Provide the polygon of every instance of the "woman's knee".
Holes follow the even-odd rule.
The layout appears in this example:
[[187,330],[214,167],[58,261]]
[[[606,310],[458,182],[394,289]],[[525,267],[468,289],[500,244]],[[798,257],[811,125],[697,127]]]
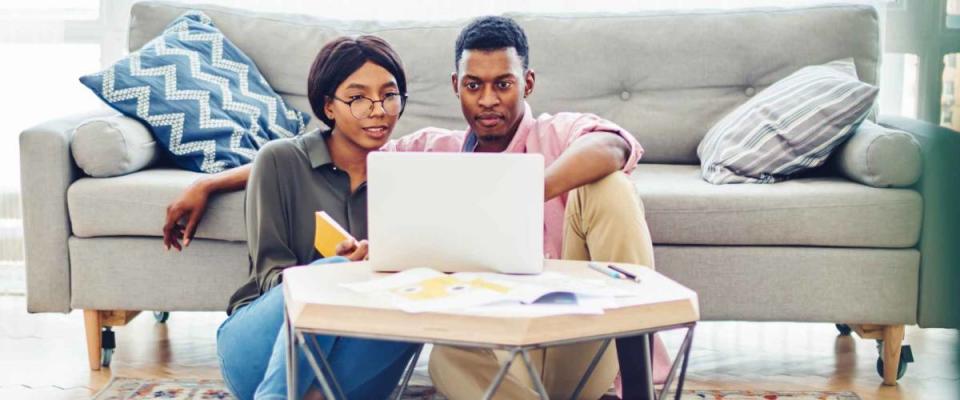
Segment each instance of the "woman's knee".
[[272,289],[251,303],[238,309],[219,326],[217,333],[217,351],[223,377],[228,387],[239,399],[252,399],[257,383],[262,380],[272,353],[274,343],[283,324],[283,304],[282,291],[279,286]]

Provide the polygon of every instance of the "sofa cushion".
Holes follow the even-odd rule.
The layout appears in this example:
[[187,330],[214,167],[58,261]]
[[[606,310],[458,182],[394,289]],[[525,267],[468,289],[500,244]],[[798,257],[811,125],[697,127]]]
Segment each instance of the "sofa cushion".
[[865,121],[857,130],[855,134],[838,149],[834,161],[837,168],[846,178],[865,184],[877,187],[907,187],[917,183],[922,173],[922,153],[919,143],[911,134],[900,130],[886,128],[870,121]]
[[75,129],[71,144],[71,152],[77,165],[88,175],[95,177],[108,177],[122,175],[140,170],[152,164],[158,157],[156,141],[146,126],[136,120],[118,114],[112,116],[94,118],[83,122]]
[[766,185],[713,185],[701,179],[699,165],[684,165],[641,164],[631,176],[644,204],[654,244],[729,245],[777,245],[900,248],[912,247],[917,243],[921,221],[922,200],[920,194],[910,189],[876,188],[836,177],[822,178],[807,178]]
[[[149,169],[126,175],[108,178],[81,178],[69,187],[67,195],[68,208],[73,234],[79,237],[120,236],[150,236],[161,237],[166,215],[166,208],[186,187],[203,174],[175,169]],[[242,241],[246,240],[244,213],[244,192],[231,192],[212,197],[208,203],[206,212],[195,233],[196,238]],[[162,246],[159,238],[156,246]]]
[[141,121],[147,125],[173,161],[182,168],[193,171],[213,173],[248,163],[264,143],[273,139],[291,137],[304,131],[309,116],[287,106],[262,75],[253,61],[220,32],[205,14],[190,10],[175,20],[158,36],[128,56],[100,72],[81,77],[80,81],[105,102],[125,115]]
[[[913,190],[876,188],[838,178],[809,178],[768,185],[712,185],[700,179],[698,165],[641,164],[631,176],[644,203],[647,218],[655,244],[746,245],[780,245],[897,248],[913,247],[917,241],[921,219],[921,196]],[[74,235],[81,237],[116,236],[161,236],[167,205],[201,174],[172,169],[151,169],[113,178],[85,178],[78,180],[68,189],[68,206]],[[196,234],[198,238],[245,241],[244,198],[242,191],[213,196]]]
[[857,80],[855,64],[851,58],[803,68],[764,90],[729,114],[712,127],[698,147],[703,179],[715,184],[742,183],[771,183],[784,180],[801,171],[821,166],[828,159],[834,148],[847,139],[869,112],[878,92],[878,87]]

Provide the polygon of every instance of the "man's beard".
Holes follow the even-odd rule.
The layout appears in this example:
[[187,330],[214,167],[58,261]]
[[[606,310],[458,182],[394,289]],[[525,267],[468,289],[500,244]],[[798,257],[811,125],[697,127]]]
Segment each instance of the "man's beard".
[[497,143],[502,141],[507,138],[507,134],[503,132],[497,132],[493,133],[487,133],[482,135],[478,134],[476,136],[478,141],[482,143]]

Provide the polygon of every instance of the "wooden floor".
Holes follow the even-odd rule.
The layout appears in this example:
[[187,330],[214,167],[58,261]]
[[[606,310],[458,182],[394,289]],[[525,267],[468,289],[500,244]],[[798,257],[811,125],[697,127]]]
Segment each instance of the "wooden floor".
[[[884,387],[874,370],[877,352],[873,341],[838,336],[832,324],[708,322],[698,326],[689,373],[688,388],[854,391],[864,399],[917,399],[960,400],[960,370],[955,359],[959,343],[957,331],[908,327],[907,340],[912,346],[916,360],[897,387]],[[23,296],[0,296],[0,399],[87,399],[106,385],[112,374],[127,377],[219,378],[215,348],[215,330],[226,315],[222,313],[174,313],[167,324],[156,324],[148,312],[139,316],[127,326],[117,329],[118,344],[112,368],[94,372],[88,370],[83,332],[83,315],[79,310],[69,314],[26,314]],[[682,338],[679,333],[664,335],[669,348],[675,349]]]

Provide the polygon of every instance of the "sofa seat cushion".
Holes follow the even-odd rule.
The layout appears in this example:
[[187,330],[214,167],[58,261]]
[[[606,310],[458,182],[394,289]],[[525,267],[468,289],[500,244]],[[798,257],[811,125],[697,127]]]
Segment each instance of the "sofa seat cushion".
[[[917,242],[921,220],[922,199],[918,193],[909,189],[874,188],[841,178],[807,178],[766,185],[742,184],[716,186],[701,180],[698,165],[641,164],[631,176],[643,201],[654,242],[658,244],[721,245],[777,245],[900,248],[913,247]],[[173,169],[150,169],[123,176],[107,178],[82,178],[68,189],[68,206],[74,235],[81,237],[117,236],[161,236],[167,205],[201,174]],[[242,191],[213,196],[195,236],[199,238],[239,241],[245,241],[244,200]]]
[[917,244],[921,222],[922,199],[918,192],[909,189],[876,188],[853,182],[841,177],[805,178],[773,184],[751,184],[713,185],[701,179],[699,165],[640,164],[631,177],[643,201],[653,240],[657,244],[722,245],[779,245],[890,248],[907,248]]
[[[124,236],[144,236],[161,237],[166,215],[166,208],[182,191],[203,174],[175,169],[148,169],[127,175],[107,178],[82,178],[73,183],[68,189],[67,200],[73,235],[80,237]],[[244,192],[231,192],[212,197],[194,236],[198,238],[234,241],[245,241]],[[162,246],[162,241],[158,239],[157,246]]]

